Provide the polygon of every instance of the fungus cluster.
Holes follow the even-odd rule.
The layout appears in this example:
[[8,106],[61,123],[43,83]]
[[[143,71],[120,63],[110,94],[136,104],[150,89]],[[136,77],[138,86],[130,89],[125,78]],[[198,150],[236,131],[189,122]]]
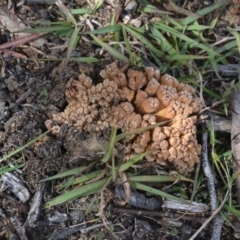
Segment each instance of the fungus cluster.
[[52,129],[55,134],[59,131],[60,126],[64,124],[88,131],[99,131],[112,126],[115,126],[124,132],[134,129],[143,127],[166,120],[171,120],[165,125],[144,132],[131,137],[126,140],[125,155],[126,159],[149,150],[154,150],[152,154],[145,158],[149,161],[155,161],[163,165],[170,163],[174,165],[180,172],[184,173],[191,172],[194,166],[199,160],[199,156],[201,148],[196,139],[196,113],[200,112],[201,106],[200,99],[196,97],[194,88],[184,83],[180,83],[173,77],[167,74],[161,76],[160,71],[149,67],[145,68],[145,72],[132,69],[124,70],[119,69],[117,63],[112,63],[102,70],[100,74],[103,80],[98,85],[93,85],[91,79],[83,74],[79,75],[78,80],[70,79],[67,85],[66,96],[68,104],[64,112],[52,114],[52,119],[45,122],[48,129]]

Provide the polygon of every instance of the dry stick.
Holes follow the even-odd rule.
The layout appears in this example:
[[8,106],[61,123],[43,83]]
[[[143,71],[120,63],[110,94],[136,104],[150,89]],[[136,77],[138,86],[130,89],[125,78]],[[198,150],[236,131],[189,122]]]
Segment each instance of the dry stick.
[[[235,90],[233,90],[232,93],[232,119],[231,138],[231,144],[234,167],[234,170],[239,173],[240,171],[240,161],[239,163],[240,157],[240,130],[239,126],[240,122],[240,92],[238,92]],[[237,204],[240,205],[240,176],[238,173],[238,175],[235,181],[236,181],[237,195]],[[235,234],[238,235],[240,234],[238,233],[239,229],[237,228],[235,228]],[[235,223],[236,225],[236,227],[239,223],[239,221]]]
[[[217,115],[213,113],[209,113],[211,119],[207,119],[203,121],[206,123],[206,126],[209,130],[212,129],[212,124],[213,122],[214,127],[214,131],[228,132],[231,133],[232,121],[229,119],[225,117]],[[212,121],[211,120],[212,118]]]
[[225,196],[225,198],[221,204],[216,210],[202,225],[189,240],[194,240],[198,235],[208,224],[221,210],[223,206],[227,200],[229,196],[229,192],[227,192]]
[[210,196],[211,211],[214,212],[217,208],[218,207],[216,193],[214,181],[214,178],[210,164],[208,160],[208,133],[203,133],[202,138],[202,164],[205,175],[207,179],[208,188]]
[[181,213],[176,213],[166,212],[147,210],[141,210],[129,208],[123,208],[112,206],[109,207],[110,212],[118,213],[122,213],[131,215],[140,216],[156,216],[164,218],[168,218],[177,219],[181,218],[183,220],[188,221],[192,221],[197,222],[203,224],[206,220],[207,218],[192,213],[188,215],[184,215]]
[[[210,196],[210,200],[211,208],[212,213],[213,213],[217,210],[218,206],[216,193],[214,181],[214,178],[211,167],[208,160],[208,133],[203,133],[202,138],[202,163],[203,169],[207,179],[208,188]],[[211,240],[220,240],[222,226],[224,221],[218,214],[214,220],[213,226],[213,230]]]
[[[239,128],[240,120],[240,92],[233,90],[232,93],[232,119],[231,138],[231,145],[233,158],[235,167],[235,171],[238,171],[239,173],[240,167],[240,126]],[[239,206],[240,204],[240,175],[238,175],[238,177],[236,178],[237,198],[237,202]]]
[[86,223],[82,223],[71,227],[59,230],[58,229],[54,230],[50,237],[49,236],[48,240],[54,240],[63,239],[69,237],[71,235],[76,233],[80,231],[80,232],[85,234],[92,230],[96,228],[104,227],[106,224],[111,226],[112,222],[105,222],[107,223],[102,223],[93,225],[88,227],[85,227]]

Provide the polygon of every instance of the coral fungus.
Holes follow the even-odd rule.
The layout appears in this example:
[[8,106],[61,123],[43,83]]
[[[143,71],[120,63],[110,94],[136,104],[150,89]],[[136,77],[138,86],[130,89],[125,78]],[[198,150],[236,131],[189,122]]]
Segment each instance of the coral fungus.
[[70,79],[67,85],[66,96],[68,105],[63,113],[53,114],[52,119],[47,121],[46,125],[49,130],[54,125],[54,134],[64,124],[88,131],[99,131],[110,127],[115,126],[125,132],[131,129],[143,127],[165,120],[172,120],[165,126],[157,127],[132,137],[126,141],[126,157],[136,155],[147,150],[155,150],[152,154],[145,158],[149,161],[155,161],[163,165],[170,163],[174,165],[180,172],[184,173],[191,172],[194,166],[199,160],[199,156],[201,148],[196,139],[196,114],[201,108],[201,100],[196,96],[194,88],[186,84],[180,83],[173,77],[167,74],[161,76],[160,71],[147,66],[144,72],[133,69],[129,69],[126,73],[118,68],[117,63],[112,63],[105,68],[100,74],[103,79],[101,83],[93,85],[91,79],[83,74],[80,74],[78,80]]

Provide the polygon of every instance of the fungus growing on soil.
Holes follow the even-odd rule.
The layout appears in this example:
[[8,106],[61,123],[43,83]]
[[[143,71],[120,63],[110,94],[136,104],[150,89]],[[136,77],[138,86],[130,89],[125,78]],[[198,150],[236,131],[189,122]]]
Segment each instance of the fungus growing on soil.
[[83,74],[79,75],[78,80],[72,79],[67,83],[66,96],[68,104],[64,112],[52,114],[52,118],[45,123],[48,129],[53,128],[55,134],[59,131],[62,125],[73,126],[77,129],[88,131],[100,131],[115,126],[123,132],[143,127],[166,120],[171,120],[166,125],[141,133],[129,138],[125,142],[126,156],[133,156],[152,149],[155,152],[145,158],[149,161],[155,161],[162,165],[171,164],[175,166],[179,172],[184,173],[190,172],[194,169],[194,165],[198,162],[201,148],[196,139],[196,114],[201,110],[201,101],[196,95],[194,88],[184,83],[179,83],[177,79],[167,74],[161,76],[160,71],[147,66],[144,72],[132,69],[128,69],[126,73],[118,68],[117,63],[112,63],[102,70],[100,75],[103,79],[99,84],[93,85],[91,79]]

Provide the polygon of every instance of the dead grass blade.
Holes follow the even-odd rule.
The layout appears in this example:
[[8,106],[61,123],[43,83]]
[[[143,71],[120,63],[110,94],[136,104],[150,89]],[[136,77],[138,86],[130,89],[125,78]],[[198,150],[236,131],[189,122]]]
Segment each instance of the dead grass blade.
[[24,55],[20,53],[15,52],[7,49],[3,49],[2,51],[14,57],[21,59],[26,59],[28,58]]
[[63,4],[61,0],[57,0],[55,3],[59,8],[61,11],[72,24],[77,25],[77,23],[75,19],[72,15],[68,8]]
[[4,43],[0,45],[0,50],[3,49],[4,49],[27,43],[28,43],[41,37],[47,33],[34,33],[36,34],[31,34],[31,35],[19,38],[10,42]]
[[119,175],[123,183],[125,193],[126,197],[126,198],[122,204],[124,205],[128,203],[130,199],[131,195],[131,190],[130,185],[127,178],[126,174],[123,172],[119,172]]
[[176,13],[185,15],[190,16],[192,16],[196,18],[197,19],[201,17],[201,16],[185,9],[177,6],[171,1],[170,1],[166,4],[164,4],[164,8],[166,8],[166,10],[171,12],[172,11],[176,12]]

